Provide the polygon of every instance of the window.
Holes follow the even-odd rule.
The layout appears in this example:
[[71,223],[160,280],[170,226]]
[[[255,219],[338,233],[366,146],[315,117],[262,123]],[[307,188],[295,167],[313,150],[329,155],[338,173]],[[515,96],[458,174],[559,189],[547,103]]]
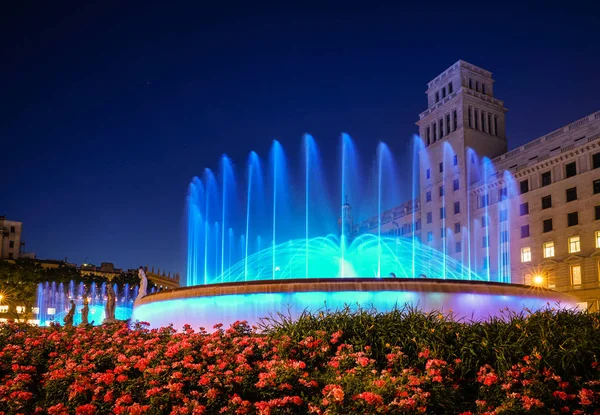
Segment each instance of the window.
[[439,165],[439,172],[442,173],[443,173],[444,169],[443,166],[443,162],[440,162]]
[[431,231],[429,231],[427,235],[427,240],[428,242],[432,242],[433,238],[433,235]]
[[439,118],[439,135],[440,139],[444,137],[444,121],[442,117],[440,120]]
[[457,112],[455,109],[453,112],[453,131],[456,131],[457,127]]
[[529,247],[525,247],[521,248],[521,261],[522,263],[527,262],[531,262],[531,248]]
[[555,253],[554,248],[554,242],[552,241],[548,241],[550,242],[545,242],[543,245],[543,254],[544,258],[549,258],[554,257]]
[[547,196],[542,197],[541,202],[542,209],[547,209],[552,207],[552,200],[551,195],[547,195]]
[[488,206],[489,202],[489,194],[485,194],[485,195],[480,196],[480,207],[482,208]]
[[529,179],[527,179],[520,182],[520,194],[523,194],[528,192],[529,191],[528,180]]
[[460,203],[461,202],[457,201],[455,202],[454,203],[454,214],[459,214],[460,212]]
[[600,168],[600,152],[596,153],[592,156],[593,161],[592,166],[593,164],[593,169]]
[[529,214],[529,211],[528,202],[526,202],[521,204],[520,205],[520,216],[523,216]]
[[9,306],[7,305],[0,305],[0,313],[8,313],[9,310]]
[[431,191],[427,191],[426,194],[426,202],[430,202],[431,200]]
[[478,125],[479,113],[477,109],[474,109],[474,128],[477,129],[478,129]]
[[599,220],[600,218],[600,204],[599,206],[595,206],[595,220]]
[[507,221],[508,216],[508,212],[507,209],[504,209],[499,211],[499,222],[503,222]]
[[440,94],[439,96],[439,91],[435,93],[435,101],[436,103],[439,102]]
[[457,166],[458,164],[458,157],[459,156],[455,155],[453,157],[453,166]]
[[15,241],[11,240],[9,242],[9,248],[14,248],[14,242]]
[[472,128],[472,110],[469,106],[468,111],[468,124],[469,128]]
[[431,212],[427,212],[427,224],[431,224],[432,222],[432,214]]
[[594,180],[593,185],[593,190],[594,194],[596,194],[600,193],[600,179],[596,180]]
[[16,232],[15,227],[16,226],[11,226],[10,229],[10,233],[14,233],[13,234]]
[[483,269],[486,270],[489,268],[489,256],[487,256],[483,258]]
[[437,124],[438,123],[434,122],[432,127],[433,133],[433,142],[436,142],[437,136]]
[[551,184],[551,173],[552,172],[548,171],[541,174],[541,185],[542,187],[547,186]]
[[446,114],[446,135],[450,134],[450,114],[448,114],[450,113]]
[[543,233],[551,232],[553,229],[553,223],[551,218],[549,219],[547,219],[543,220]]
[[455,191],[459,190],[459,179],[454,179],[453,182],[453,191]]
[[482,247],[484,248],[488,248],[489,246],[489,237],[487,236],[483,236],[482,239]]
[[11,252],[7,255],[9,255],[9,259],[13,259],[14,256],[12,252]]
[[483,82],[481,85],[481,89],[483,94],[486,94],[486,90],[485,86],[486,86]]
[[430,169],[427,169],[426,172],[426,178],[429,179],[430,179],[431,175],[430,173]]
[[573,236],[568,238],[568,245],[569,253],[575,253],[580,251],[580,238],[577,234],[577,236]]
[[508,231],[505,230],[501,232],[500,237],[500,243],[508,243],[509,241],[509,236]]
[[431,144],[430,143],[430,126],[427,126],[426,131],[426,135],[427,145]]
[[441,238],[445,238],[446,236],[446,229],[444,228],[440,228],[440,234]]
[[492,134],[492,120],[491,113],[488,112],[487,116],[488,128],[488,133],[491,134]]
[[444,187],[443,185],[439,187],[439,196],[442,197],[445,195]]
[[596,231],[595,234],[596,248],[600,248],[600,231]]
[[570,202],[576,200],[577,200],[577,189],[578,188],[574,187],[566,190],[566,202]]
[[582,280],[581,271],[581,265],[572,265],[571,268],[571,282],[573,286],[577,286],[581,285]]
[[421,228],[421,220],[417,220],[415,224],[416,231],[420,230]]
[[526,238],[530,236],[530,232],[529,225],[524,225],[522,226],[521,227],[521,238]]
[[448,92],[450,95],[453,91],[453,84],[450,82],[448,85]]
[[578,212],[572,212],[567,215],[568,223],[568,225],[569,227],[578,225]]
[[472,89],[472,79],[470,78],[469,77],[468,82],[469,89]]
[[454,224],[454,233],[457,234],[461,232],[461,226],[460,222],[458,222]]
[[496,136],[499,136],[498,131],[498,118],[495,114],[494,117],[494,131]]
[[481,114],[481,130],[484,132],[486,132],[485,119],[485,113],[482,109]]
[[442,98],[445,98],[446,96],[446,89],[444,86],[442,89]]
[[440,210],[440,219],[444,219],[446,218],[446,214],[445,207],[441,207]]
[[476,81],[476,91],[479,92],[479,81]]
[[508,198],[508,194],[507,189],[508,191],[507,187],[501,187],[499,190],[499,201],[502,201]]
[[488,223],[488,221],[487,216],[483,215],[485,216],[482,216],[481,221],[481,227],[487,227]]
[[566,178],[569,178],[574,176],[577,174],[576,169],[576,162],[572,162],[565,165]]
[[459,241],[455,243],[455,253],[460,253],[462,249],[461,242],[462,241]]

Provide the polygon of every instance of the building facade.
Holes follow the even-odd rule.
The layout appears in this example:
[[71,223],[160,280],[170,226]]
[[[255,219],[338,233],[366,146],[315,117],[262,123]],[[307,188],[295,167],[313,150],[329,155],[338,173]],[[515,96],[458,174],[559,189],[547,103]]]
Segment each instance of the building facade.
[[6,219],[4,216],[0,216],[0,260],[11,259],[20,259],[20,252],[22,241],[21,242],[22,228],[22,222],[14,221]]
[[[420,114],[417,124],[422,142],[419,152],[419,184],[415,199],[382,214],[382,234],[411,237],[454,258],[489,280],[536,285],[572,293],[580,300],[580,306],[594,311],[600,309],[600,112],[592,114],[507,152],[508,145],[505,128],[506,109],[503,102],[494,96],[494,81],[490,72],[462,60],[457,62],[426,85],[428,108]],[[377,216],[357,226],[355,232],[373,232],[379,221]]]

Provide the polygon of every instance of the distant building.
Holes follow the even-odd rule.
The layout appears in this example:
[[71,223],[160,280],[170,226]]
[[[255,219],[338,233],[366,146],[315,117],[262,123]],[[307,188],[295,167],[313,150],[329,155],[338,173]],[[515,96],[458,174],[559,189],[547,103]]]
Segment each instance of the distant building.
[[[416,237],[423,243],[447,254],[489,280],[538,285],[573,294],[581,300],[580,306],[600,310],[600,110],[507,152],[504,102],[494,97],[494,81],[490,72],[463,61],[458,61],[430,82],[427,88],[428,108],[418,116],[419,135],[424,143],[419,155],[419,190],[417,198],[382,214],[382,235]],[[375,217],[355,227],[355,232],[376,232],[379,218]]]
[[22,222],[9,220],[4,216],[0,216],[0,260],[11,259],[18,259],[20,258],[22,228]]
[[148,280],[153,283],[157,286],[159,290],[166,289],[178,288],[180,285],[180,274],[178,273],[171,275],[171,272],[166,273],[163,269],[162,275],[160,269],[157,269],[155,273],[154,265],[150,270],[146,265],[145,269]]
[[106,262],[102,262],[100,268],[92,264],[82,264],[79,268],[81,276],[86,276],[93,275],[102,276],[111,279],[117,276],[123,272],[123,269],[115,268],[113,263]]

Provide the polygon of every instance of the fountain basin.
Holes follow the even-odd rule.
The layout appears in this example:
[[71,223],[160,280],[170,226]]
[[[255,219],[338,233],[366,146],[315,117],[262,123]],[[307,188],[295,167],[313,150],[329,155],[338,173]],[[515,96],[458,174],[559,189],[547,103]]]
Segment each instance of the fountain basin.
[[373,307],[378,311],[383,312],[409,305],[426,312],[432,311],[451,312],[456,318],[477,320],[502,317],[506,310],[520,312],[525,309],[535,311],[546,308],[576,308],[576,300],[568,295],[542,288],[523,285],[490,282],[454,280],[371,278],[333,278],[329,279],[296,279],[213,284],[167,290],[145,296],[135,303],[131,321],[144,321],[154,328],[172,325],[178,330],[188,323],[195,329],[202,327],[211,330],[215,324],[221,323],[226,327],[237,321],[245,320],[253,326],[263,318],[280,314],[296,318],[304,311],[316,312],[324,310],[338,310],[347,306],[368,308]]

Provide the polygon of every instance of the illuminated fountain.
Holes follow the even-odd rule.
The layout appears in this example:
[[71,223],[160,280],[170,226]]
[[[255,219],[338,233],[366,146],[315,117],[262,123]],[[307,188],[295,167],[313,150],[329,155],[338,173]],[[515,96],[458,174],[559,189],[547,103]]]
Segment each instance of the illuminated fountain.
[[[73,323],[77,326],[81,321],[81,311],[83,307],[84,299],[87,295],[89,306],[89,323],[95,325],[101,324],[105,317],[104,309],[106,302],[106,283],[98,284],[92,283],[86,288],[82,282],[76,283],[72,280],[67,284],[53,282],[39,283],[36,294],[37,306],[33,311],[34,322],[39,325],[46,326],[52,323],[64,324],[64,319],[70,308],[70,300],[72,299],[76,305],[76,310]],[[114,284],[113,288],[116,295],[115,317],[119,320],[128,320],[131,316],[134,299],[136,298],[138,287],[130,287],[128,283],[121,286]]]
[[[149,322],[154,327],[172,324],[179,328],[185,324],[210,328],[217,323],[229,324],[237,320],[246,320],[253,324],[263,317],[280,313],[297,316],[305,310],[336,309],[345,305],[371,307],[384,311],[409,303],[424,310],[452,311],[458,317],[486,318],[506,308],[516,311],[526,308],[533,310],[549,305],[574,306],[574,302],[567,296],[539,288],[510,284],[510,264],[504,267],[495,281],[487,274],[478,274],[470,268],[471,258],[458,261],[421,243],[415,232],[409,237],[391,237],[382,233],[383,222],[382,213],[398,204],[406,193],[412,193],[412,230],[419,228],[415,213],[419,208],[418,162],[422,141],[416,137],[413,152],[413,182],[402,186],[390,151],[384,143],[379,143],[374,159],[372,175],[362,173],[353,141],[344,133],[341,139],[339,167],[335,183],[327,183],[316,143],[310,135],[305,135],[300,169],[290,166],[280,142],[273,142],[266,170],[257,154],[253,152],[249,156],[244,180],[236,179],[236,170],[227,156],[222,156],[218,175],[206,168],[202,178],[193,178],[188,193],[188,242],[187,287],[148,295],[135,303],[132,319]],[[376,225],[368,234],[359,234],[353,217],[363,218],[377,214]],[[482,180],[496,174],[489,160],[483,160],[483,167],[469,170],[467,175]],[[503,207],[515,193],[514,179]],[[448,143],[444,150],[450,158],[454,152]],[[471,230],[468,224],[461,235],[470,235]],[[290,172],[299,170],[303,173],[293,176]]]

